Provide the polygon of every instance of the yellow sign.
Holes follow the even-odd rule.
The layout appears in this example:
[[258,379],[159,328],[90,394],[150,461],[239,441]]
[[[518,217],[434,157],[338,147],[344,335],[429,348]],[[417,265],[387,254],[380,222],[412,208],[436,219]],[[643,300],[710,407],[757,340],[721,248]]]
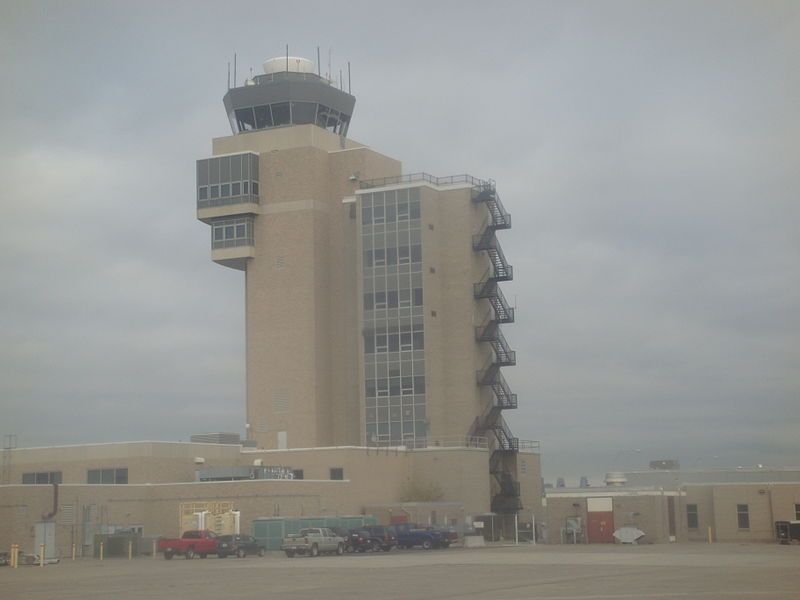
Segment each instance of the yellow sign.
[[181,532],[199,529],[209,529],[220,535],[233,533],[233,520],[230,516],[233,510],[233,501],[200,501],[198,502],[185,502],[179,504],[179,523]]

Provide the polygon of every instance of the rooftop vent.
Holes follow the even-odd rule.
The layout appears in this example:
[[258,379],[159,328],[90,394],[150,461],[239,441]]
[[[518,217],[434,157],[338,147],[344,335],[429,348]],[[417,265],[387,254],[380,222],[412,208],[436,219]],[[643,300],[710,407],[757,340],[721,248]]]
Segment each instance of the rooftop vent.
[[651,470],[680,470],[680,462],[676,459],[663,459],[661,460],[656,460],[650,461],[649,466]]
[[623,486],[627,483],[627,479],[623,472],[610,472],[606,474],[605,480],[604,480],[607,486],[612,486],[616,487]]

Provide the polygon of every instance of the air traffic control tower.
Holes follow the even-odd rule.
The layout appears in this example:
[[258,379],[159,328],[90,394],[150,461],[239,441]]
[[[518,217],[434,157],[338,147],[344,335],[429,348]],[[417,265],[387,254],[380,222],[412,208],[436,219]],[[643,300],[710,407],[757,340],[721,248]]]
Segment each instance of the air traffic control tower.
[[500,370],[517,362],[500,326],[514,322],[514,312],[499,287],[514,275],[497,240],[497,232],[511,226],[510,216],[503,208],[493,182],[466,176],[436,177],[423,173],[403,175],[400,162],[347,138],[356,99],[319,73],[312,62],[302,58],[282,57],[264,62],[264,73],[228,90],[223,98],[233,135],[212,140],[212,157],[197,161],[197,217],[211,228],[211,260],[244,272],[246,290],[247,436],[263,449],[363,446],[419,448],[453,445],[491,449],[488,473],[463,475],[489,477],[493,511],[507,513],[520,509],[517,463],[520,445],[502,416],[518,402]]

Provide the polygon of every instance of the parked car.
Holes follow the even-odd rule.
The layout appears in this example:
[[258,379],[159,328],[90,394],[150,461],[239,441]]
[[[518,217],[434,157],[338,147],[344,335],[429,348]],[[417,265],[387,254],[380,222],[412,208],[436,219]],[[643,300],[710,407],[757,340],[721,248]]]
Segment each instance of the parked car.
[[266,552],[266,547],[258,542],[254,537],[245,535],[223,535],[218,538],[218,558],[225,558],[230,555],[234,555],[239,558],[243,558],[248,555],[253,555],[264,556]]
[[340,555],[344,553],[345,549],[345,540],[341,537],[336,535],[328,528],[305,528],[300,530],[298,534],[292,534],[284,538],[281,547],[287,557],[291,558],[298,554],[314,557],[324,553],[335,553]]
[[416,546],[420,546],[424,549],[441,548],[449,548],[450,542],[443,533],[435,529],[420,527],[412,523],[399,523],[389,527],[390,531],[396,536],[398,548],[411,548]]
[[350,530],[342,527],[330,527],[329,529],[336,535],[343,538],[345,541],[345,552],[352,552],[352,548],[349,548],[349,544]]
[[382,551],[382,539],[374,535],[365,528],[356,528],[350,530],[350,534],[347,541],[347,550],[351,552]]
[[216,554],[218,551],[217,537],[214,532],[207,530],[191,530],[183,533],[180,539],[161,539],[158,543],[158,551],[163,553],[165,559],[170,560],[176,555],[183,555],[187,559],[191,559],[197,556],[205,558],[210,554]]
[[365,526],[363,529],[370,533],[373,538],[379,540],[382,551],[389,551],[397,545],[397,539],[388,526],[371,525],[373,526]]
[[432,529],[440,532],[444,539],[446,543],[441,547],[448,547],[448,546],[459,542],[460,537],[458,532],[455,528],[451,527],[430,527],[427,529]]

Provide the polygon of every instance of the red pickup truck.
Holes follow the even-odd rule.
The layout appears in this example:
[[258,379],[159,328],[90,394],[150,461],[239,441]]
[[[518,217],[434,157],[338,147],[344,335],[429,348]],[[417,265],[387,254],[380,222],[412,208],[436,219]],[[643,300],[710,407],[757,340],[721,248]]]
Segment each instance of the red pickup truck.
[[183,555],[187,559],[191,559],[198,555],[202,558],[206,558],[208,554],[218,554],[218,541],[215,533],[208,530],[191,530],[183,533],[182,537],[178,539],[161,539],[158,543],[158,551],[163,553],[165,559],[170,560],[176,555]]

